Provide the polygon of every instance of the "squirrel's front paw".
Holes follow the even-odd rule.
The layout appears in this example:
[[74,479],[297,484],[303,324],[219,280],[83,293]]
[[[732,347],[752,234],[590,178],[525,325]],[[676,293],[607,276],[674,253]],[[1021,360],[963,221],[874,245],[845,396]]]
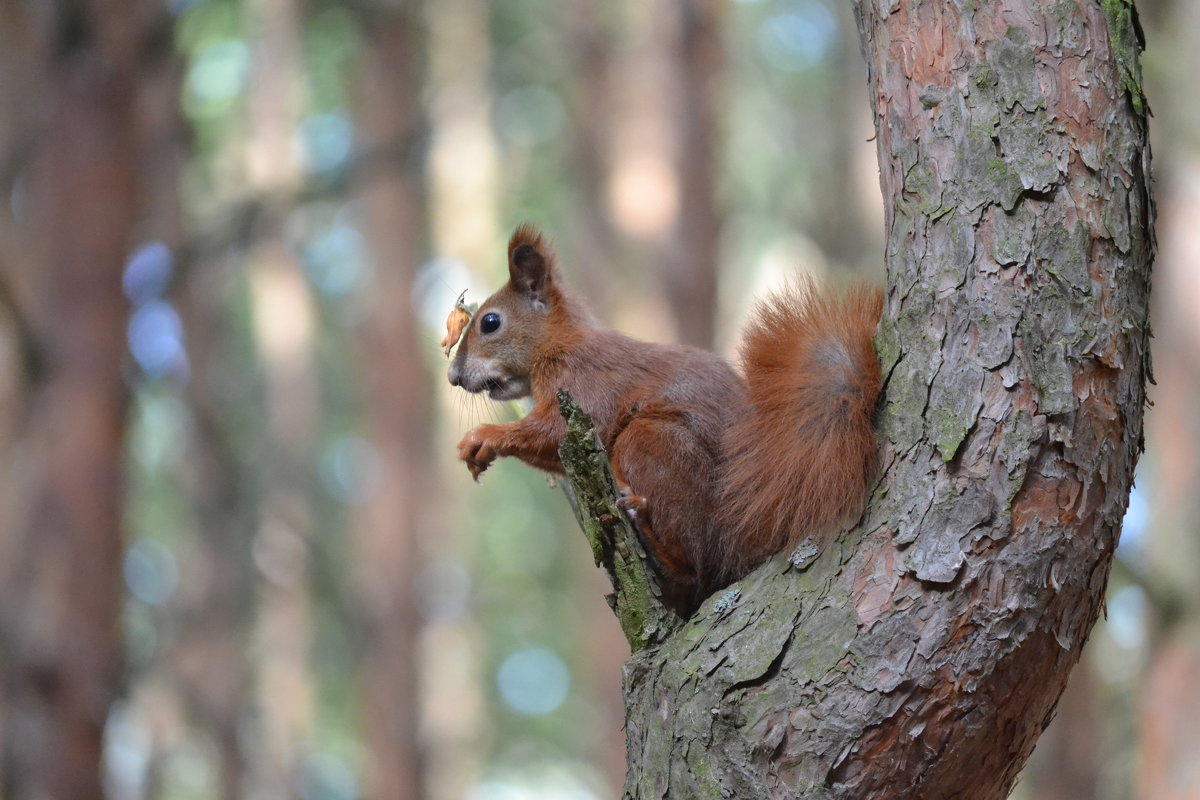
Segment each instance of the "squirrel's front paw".
[[480,476],[496,458],[498,454],[495,443],[489,435],[489,428],[496,427],[484,425],[470,430],[458,444],[459,459],[465,462],[474,480],[478,482]]

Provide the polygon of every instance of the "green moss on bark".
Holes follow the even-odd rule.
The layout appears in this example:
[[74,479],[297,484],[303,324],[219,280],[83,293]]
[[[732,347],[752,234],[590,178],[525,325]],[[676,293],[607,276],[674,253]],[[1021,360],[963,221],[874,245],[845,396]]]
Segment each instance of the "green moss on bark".
[[1142,46],[1137,34],[1136,9],[1132,0],[1101,0],[1101,8],[1108,22],[1110,40],[1118,68],[1122,86],[1129,97],[1132,106],[1139,115],[1146,115],[1145,99],[1142,89],[1142,77],[1139,56]]
[[679,618],[664,606],[641,543],[623,511],[617,505],[619,491],[606,455],[590,420],[566,392],[559,392],[560,408],[567,423],[567,432],[559,451],[570,489],[568,493],[578,520],[589,542],[596,563],[606,568],[614,587],[610,602],[633,652],[638,652],[666,637],[680,622]]

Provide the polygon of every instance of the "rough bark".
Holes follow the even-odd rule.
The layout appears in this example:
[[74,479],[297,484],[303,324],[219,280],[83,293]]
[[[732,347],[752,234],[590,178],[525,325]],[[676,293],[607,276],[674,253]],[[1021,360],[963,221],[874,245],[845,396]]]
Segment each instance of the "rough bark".
[[877,344],[888,386],[880,426],[882,471],[861,523],[822,554],[776,559],[708,602],[686,623],[630,637],[640,644],[624,675],[628,725],[627,797],[1005,798],[1048,719],[1099,611],[1141,441],[1145,382],[1149,378],[1147,305],[1153,246],[1148,154],[1134,11],[1124,0],[1089,2],[929,3],[863,0],[857,6],[875,116],[886,212],[888,293]]

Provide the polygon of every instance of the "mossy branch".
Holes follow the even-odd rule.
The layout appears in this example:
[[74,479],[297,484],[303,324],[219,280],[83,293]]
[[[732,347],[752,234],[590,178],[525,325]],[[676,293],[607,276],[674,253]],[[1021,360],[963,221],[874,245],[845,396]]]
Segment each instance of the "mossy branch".
[[567,432],[559,451],[565,475],[564,490],[591,547],[595,563],[605,569],[615,590],[607,598],[634,653],[661,642],[682,620],[664,605],[651,561],[633,525],[617,504],[620,495],[610,463],[591,421],[565,390],[559,390],[558,397],[560,410],[567,423]]

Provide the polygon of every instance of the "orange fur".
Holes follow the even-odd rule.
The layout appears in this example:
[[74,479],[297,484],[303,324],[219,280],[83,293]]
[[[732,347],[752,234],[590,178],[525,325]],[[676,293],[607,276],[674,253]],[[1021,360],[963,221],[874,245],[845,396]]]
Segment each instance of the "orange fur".
[[721,513],[725,535],[721,560],[730,581],[780,551],[812,536],[821,545],[843,524],[855,521],[862,511],[868,484],[876,470],[877,452],[872,420],[881,388],[880,368],[871,343],[882,309],[882,294],[876,287],[855,286],[842,299],[818,293],[811,283],[801,283],[761,304],[744,333],[741,354],[753,412],[733,420],[725,435]]
[[527,393],[535,408],[519,422],[475,427],[459,444],[459,454],[477,479],[497,456],[514,456],[546,472],[561,473],[557,449],[566,430],[555,401],[558,389],[566,388],[593,420],[626,496],[621,504],[636,514],[638,527],[659,565],[666,600],[681,613],[688,615],[705,596],[807,536],[823,542],[841,525],[859,516],[877,455],[871,421],[882,381],[871,343],[882,305],[880,290],[859,286],[839,301],[804,283],[762,305],[748,326],[742,350],[745,382],[717,355],[695,349],[639,342],[599,326],[562,283],[549,246],[534,228],[522,225],[508,244],[510,282],[482,304],[464,335],[449,371],[450,383],[505,399]]

